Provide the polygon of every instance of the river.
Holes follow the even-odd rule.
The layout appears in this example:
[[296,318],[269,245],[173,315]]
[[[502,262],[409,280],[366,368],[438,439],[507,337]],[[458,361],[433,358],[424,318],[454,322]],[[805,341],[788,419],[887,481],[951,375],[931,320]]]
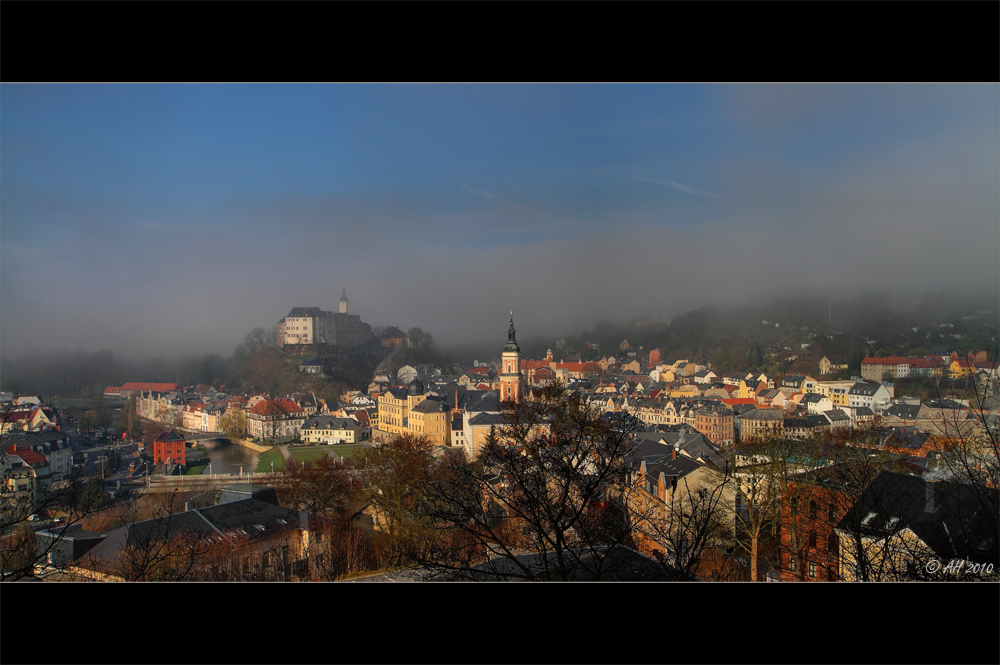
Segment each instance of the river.
[[[256,471],[258,460],[258,453],[248,448],[233,444],[226,439],[200,440],[200,444],[207,450],[210,460],[211,474],[239,474],[242,468],[244,474]],[[208,473],[208,466],[204,472]]]

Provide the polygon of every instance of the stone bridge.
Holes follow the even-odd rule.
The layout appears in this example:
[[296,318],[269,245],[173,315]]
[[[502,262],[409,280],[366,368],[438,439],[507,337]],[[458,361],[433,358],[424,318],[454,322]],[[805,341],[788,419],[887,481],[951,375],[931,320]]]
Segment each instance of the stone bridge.
[[[143,493],[170,493],[174,491],[206,491],[240,483],[251,483],[261,485],[271,485],[281,477],[281,473],[246,473],[242,474],[203,474],[187,476],[152,476],[147,479],[129,481],[121,483],[122,489],[138,490]],[[117,486],[114,482],[108,486]]]

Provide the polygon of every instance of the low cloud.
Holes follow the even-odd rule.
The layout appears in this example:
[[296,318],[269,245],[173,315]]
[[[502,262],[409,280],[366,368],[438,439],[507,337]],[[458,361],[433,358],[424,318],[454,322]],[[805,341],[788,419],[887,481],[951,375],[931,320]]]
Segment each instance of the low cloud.
[[735,200],[731,197],[725,196],[721,194],[696,189],[690,186],[671,180],[667,180],[663,181],[647,177],[636,177],[637,180],[653,184],[668,186],[693,195],[695,196],[723,200]]
[[483,190],[473,188],[466,184],[462,184],[462,189],[478,195],[484,199],[488,201],[492,201],[497,199],[496,195],[490,192]]

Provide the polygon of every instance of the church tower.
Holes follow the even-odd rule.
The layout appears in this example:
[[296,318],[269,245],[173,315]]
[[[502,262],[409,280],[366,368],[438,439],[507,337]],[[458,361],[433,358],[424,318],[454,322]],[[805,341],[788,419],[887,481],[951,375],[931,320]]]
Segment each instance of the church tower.
[[520,350],[516,342],[512,311],[508,333],[508,339],[503,349],[502,356],[502,371],[499,378],[500,386],[500,402],[511,401],[519,401],[522,395],[522,377],[519,369],[520,355]]
[[346,286],[342,291],[342,295],[339,302],[339,313],[344,314],[348,314],[348,299],[346,295]]

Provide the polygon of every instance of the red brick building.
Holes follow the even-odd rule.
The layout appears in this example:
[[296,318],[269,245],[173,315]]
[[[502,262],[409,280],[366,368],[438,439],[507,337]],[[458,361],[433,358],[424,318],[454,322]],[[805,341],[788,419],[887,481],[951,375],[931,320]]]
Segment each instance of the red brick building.
[[160,433],[154,440],[152,444],[154,464],[158,464],[170,462],[186,465],[186,451],[184,438],[178,434],[173,429],[169,431]]
[[781,581],[834,581],[840,579],[839,560],[839,541],[835,529],[853,503],[845,486],[846,475],[843,465],[839,464],[800,474],[789,479],[781,511],[780,543],[781,547]]

